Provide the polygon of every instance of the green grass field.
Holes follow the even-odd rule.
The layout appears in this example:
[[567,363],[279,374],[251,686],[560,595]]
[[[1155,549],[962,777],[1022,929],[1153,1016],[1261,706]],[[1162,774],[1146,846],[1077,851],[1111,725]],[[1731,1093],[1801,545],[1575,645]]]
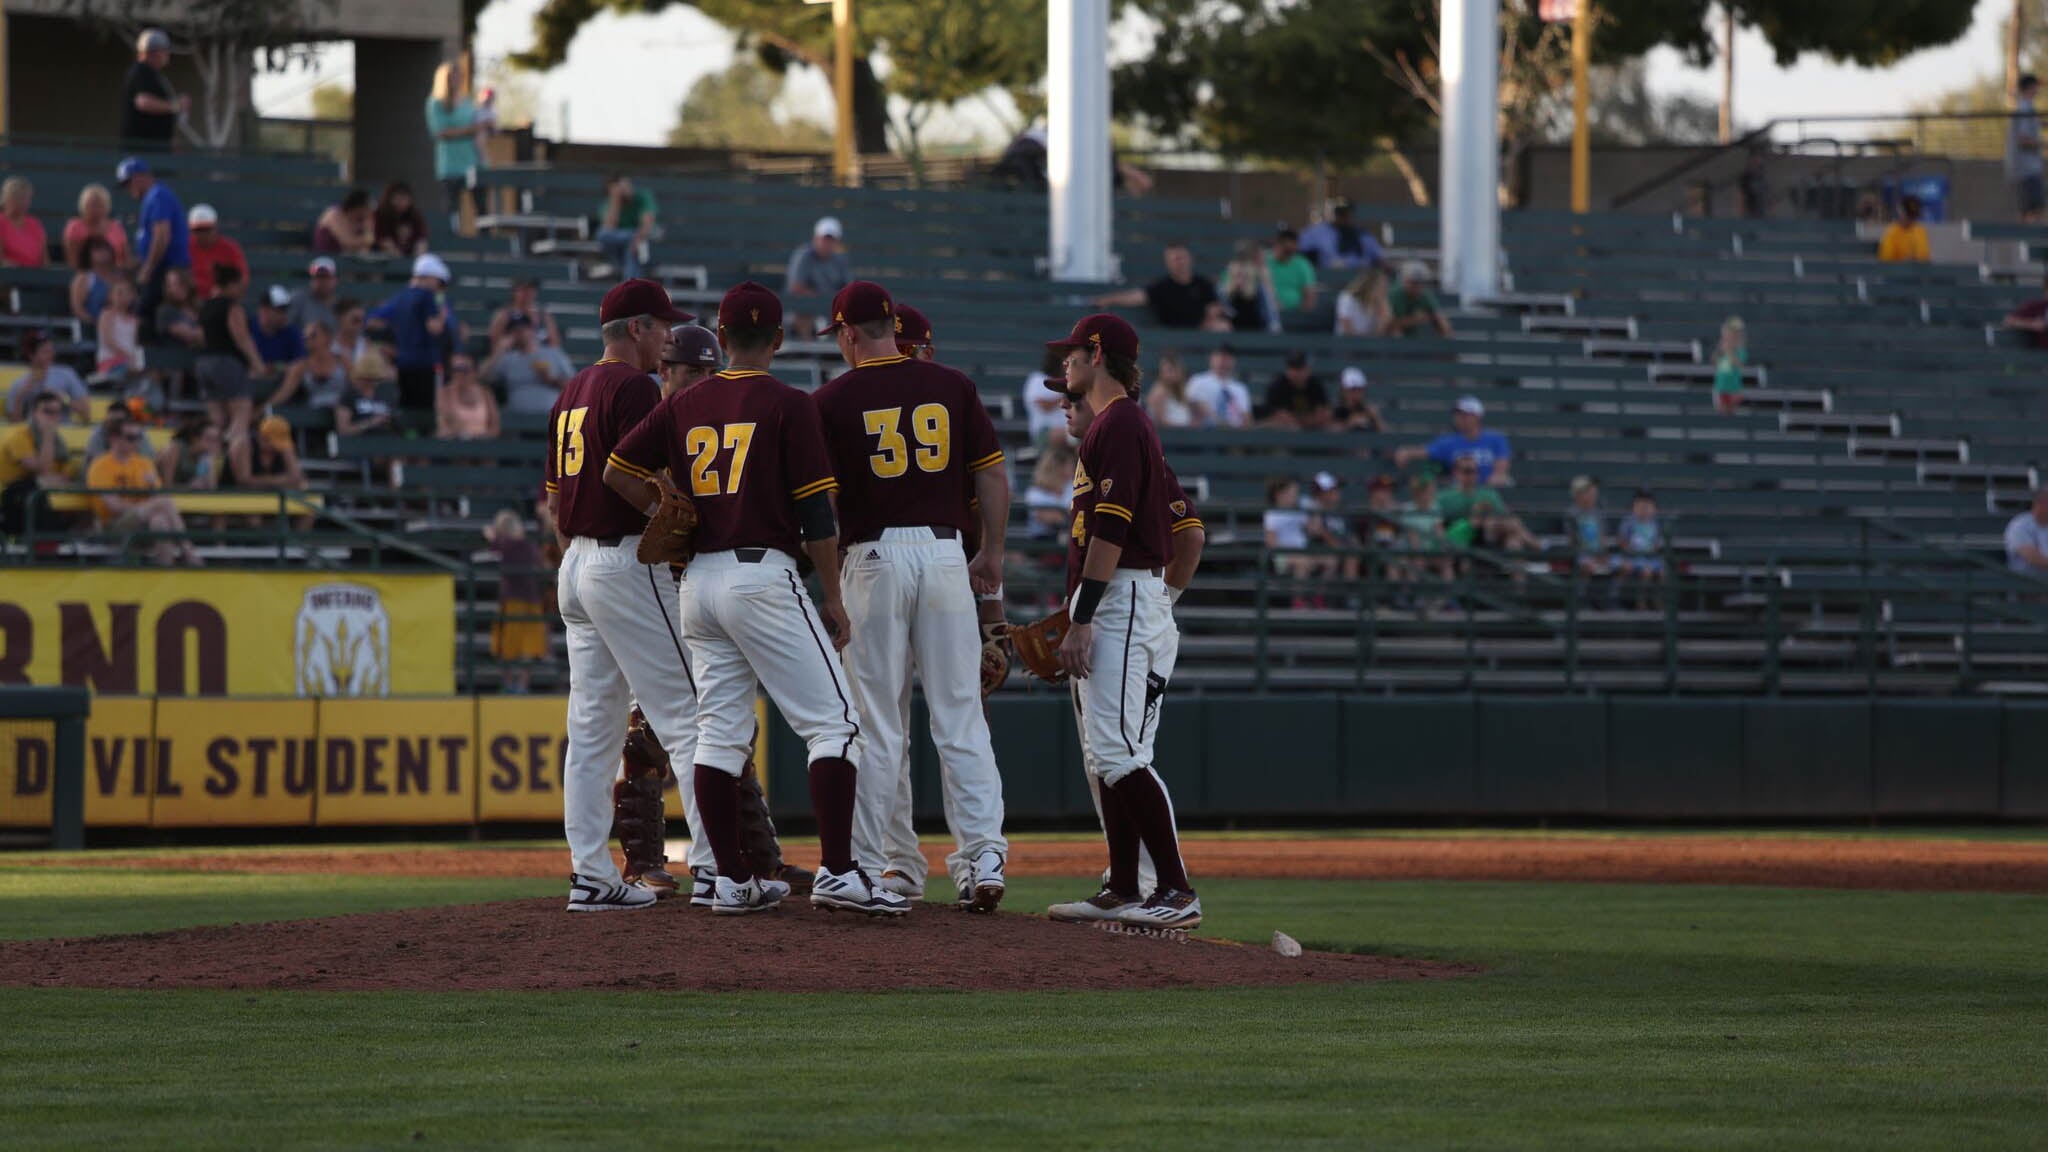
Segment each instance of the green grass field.
[[[0,990],[0,1141],[9,1148],[117,1147],[870,1148],[1813,1148],[2041,1146],[2048,1122],[2048,897],[1719,888],[1216,880],[1203,886],[1209,935],[1260,941],[1280,927],[1313,946],[1477,961],[1485,976],[1429,983],[1191,993],[790,995],[235,993]],[[558,893],[559,882],[176,874],[21,868],[0,857],[0,938],[86,935]],[[1017,880],[1009,903],[1028,908],[1077,894],[1085,882]]]

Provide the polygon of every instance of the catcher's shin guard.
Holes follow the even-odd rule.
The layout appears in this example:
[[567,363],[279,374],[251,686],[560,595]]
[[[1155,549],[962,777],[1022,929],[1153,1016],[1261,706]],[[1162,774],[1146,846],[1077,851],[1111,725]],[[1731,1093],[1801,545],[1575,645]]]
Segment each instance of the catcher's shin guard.
[[755,876],[777,879],[789,884],[793,895],[809,894],[814,877],[810,871],[784,862],[779,841],[754,764],[750,759],[743,770],[738,788],[741,847],[749,868]]
[[622,749],[625,777],[614,785],[614,833],[625,857],[624,880],[668,895],[679,887],[679,883],[668,869],[665,848],[664,790],[674,777],[666,754],[636,707]]

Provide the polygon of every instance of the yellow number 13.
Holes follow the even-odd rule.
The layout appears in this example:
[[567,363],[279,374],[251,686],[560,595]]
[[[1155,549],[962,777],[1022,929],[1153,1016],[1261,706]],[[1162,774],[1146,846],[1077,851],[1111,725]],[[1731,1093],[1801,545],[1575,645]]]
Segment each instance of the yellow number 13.
[[558,414],[555,431],[557,471],[557,477],[569,477],[579,475],[582,470],[585,455],[584,448],[583,426],[588,411],[588,407],[578,407]]
[[721,427],[699,426],[690,429],[686,435],[685,448],[692,458],[690,470],[691,490],[693,496],[712,496],[721,493],[720,473],[712,467],[722,447],[731,453],[723,488],[724,494],[731,495],[739,491],[755,427],[754,423],[740,423]]
[[950,462],[950,415],[944,404],[928,403],[917,406],[911,413],[911,434],[920,446],[912,453],[900,428],[902,413],[901,407],[872,410],[863,413],[865,432],[877,437],[877,451],[870,455],[871,470],[880,478],[895,478],[906,474],[913,455],[919,468],[927,472],[943,472]]

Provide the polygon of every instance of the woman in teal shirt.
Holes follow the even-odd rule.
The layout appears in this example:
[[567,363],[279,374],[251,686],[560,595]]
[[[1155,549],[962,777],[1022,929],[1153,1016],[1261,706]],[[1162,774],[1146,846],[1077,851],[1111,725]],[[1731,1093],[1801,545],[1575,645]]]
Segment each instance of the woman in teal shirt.
[[458,62],[444,63],[436,70],[432,93],[425,108],[426,125],[435,145],[436,175],[444,188],[446,208],[450,216],[451,233],[460,230],[459,198],[467,188],[474,210],[481,215],[485,206],[484,188],[480,176],[482,165],[478,141],[481,130],[477,107],[469,92],[467,67]]

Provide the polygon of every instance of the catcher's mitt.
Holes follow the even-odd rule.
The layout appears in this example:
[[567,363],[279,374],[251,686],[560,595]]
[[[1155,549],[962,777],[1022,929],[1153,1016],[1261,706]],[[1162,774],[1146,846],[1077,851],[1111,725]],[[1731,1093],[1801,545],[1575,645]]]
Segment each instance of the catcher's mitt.
[[1070,629],[1067,609],[1062,608],[1048,617],[1010,631],[1010,641],[1019,661],[1034,675],[1053,684],[1064,683],[1068,676],[1058,659],[1058,649]]
[[1006,681],[1009,673],[1010,661],[1007,645],[1011,635],[1011,627],[1006,623],[1001,621],[982,624],[983,643],[980,660],[980,695],[985,699]]
[[698,515],[690,498],[674,488],[664,485],[658,508],[648,522],[637,547],[637,559],[644,564],[686,564],[694,554],[691,546]]

